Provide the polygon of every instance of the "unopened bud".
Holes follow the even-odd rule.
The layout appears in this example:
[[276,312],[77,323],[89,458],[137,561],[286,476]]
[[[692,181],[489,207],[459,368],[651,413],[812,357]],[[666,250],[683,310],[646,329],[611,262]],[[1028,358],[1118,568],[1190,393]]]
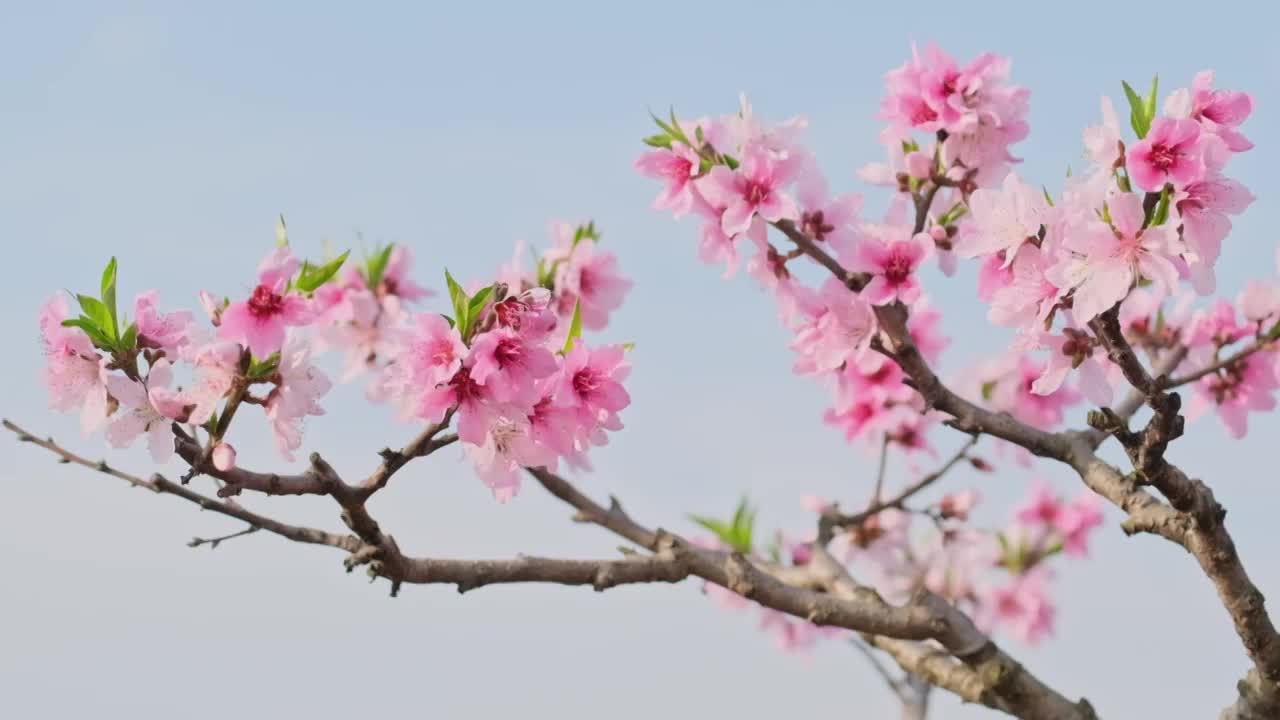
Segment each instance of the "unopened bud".
[[211,457],[214,466],[218,471],[226,472],[234,469],[236,465],[236,452],[233,446],[227,443],[219,443],[214,447]]

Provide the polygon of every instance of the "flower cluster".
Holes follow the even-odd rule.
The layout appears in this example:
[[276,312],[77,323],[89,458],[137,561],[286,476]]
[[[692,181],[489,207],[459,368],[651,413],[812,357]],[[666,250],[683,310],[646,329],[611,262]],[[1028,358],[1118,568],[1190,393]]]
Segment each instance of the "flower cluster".
[[[231,422],[244,405],[261,406],[281,455],[290,460],[301,446],[304,419],[325,413],[321,400],[332,387],[328,376],[312,360],[316,353],[333,348],[346,356],[346,380],[373,370],[369,399],[394,401],[404,418],[444,424],[456,414],[459,440],[493,494],[504,502],[516,493],[522,466],[556,467],[561,458],[575,467],[587,467],[587,451],[622,426],[618,415],[631,401],[622,384],[629,370],[624,346],[590,346],[581,338],[583,328],[602,329],[629,289],[612,254],[598,250],[596,226],[557,224],[557,243],[541,261],[535,276],[504,272],[504,280],[468,293],[446,273],[453,314],[413,313],[410,306],[432,294],[409,278],[410,252],[403,246],[387,245],[344,272],[347,254],[323,263],[302,262],[291,252],[281,220],[278,246],[259,265],[256,282],[247,297],[233,300],[200,293],[210,326],[197,323],[191,311],[160,312],[155,290],[138,295],[132,324],[116,308],[116,261],[104,273],[100,298],[76,295],[81,314],[73,317],[67,297],[55,296],[42,309],[39,320],[48,362],[43,375],[55,410],[79,410],[86,433],[105,426],[109,444],[125,448],[145,433],[153,458],[161,463],[174,454],[176,423],[207,432],[205,454],[197,460],[225,471],[235,467],[237,453],[227,437]],[[175,386],[175,369],[190,378],[184,386]]]

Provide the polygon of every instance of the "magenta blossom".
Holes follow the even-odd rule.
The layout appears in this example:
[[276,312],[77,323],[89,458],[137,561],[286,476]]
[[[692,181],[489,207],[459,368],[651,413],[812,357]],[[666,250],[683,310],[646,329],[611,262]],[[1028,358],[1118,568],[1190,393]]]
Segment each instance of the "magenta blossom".
[[1195,121],[1158,118],[1153,122],[1148,135],[1127,150],[1126,159],[1129,175],[1141,189],[1151,192],[1159,192],[1167,182],[1180,188],[1199,180],[1204,175],[1205,167],[1202,155],[1200,126]]
[[468,360],[471,377],[477,384],[489,387],[496,401],[515,404],[529,408],[541,397],[537,382],[555,373],[557,369],[556,355],[544,347],[528,343],[521,335],[510,329],[497,329],[480,335],[473,340]]
[[898,300],[909,306],[921,297],[921,288],[915,272],[928,253],[931,242],[926,235],[911,236],[909,228],[898,226],[871,226],[869,235],[861,240],[857,245],[850,270],[872,274],[872,278],[863,291],[864,296],[872,305],[886,305]]
[[783,191],[794,179],[799,168],[795,157],[777,158],[758,145],[749,145],[744,150],[740,166],[736,171],[719,165],[711,169],[708,175],[697,182],[697,188],[713,206],[726,208],[720,220],[724,234],[731,236],[744,232],[750,227],[752,218],[757,214],[769,222],[797,218],[796,202]]
[[264,259],[259,270],[259,283],[247,301],[231,303],[222,313],[219,337],[246,345],[255,357],[263,359],[280,350],[284,343],[286,327],[305,325],[314,318],[310,303],[300,295],[286,291],[286,284],[300,266],[286,246],[282,246]]
[[576,410],[584,422],[594,425],[600,423],[621,427],[615,415],[630,404],[630,396],[622,385],[629,372],[630,368],[625,359],[625,350],[620,346],[606,346],[590,349],[580,339],[565,357],[554,395],[554,401],[557,406]]

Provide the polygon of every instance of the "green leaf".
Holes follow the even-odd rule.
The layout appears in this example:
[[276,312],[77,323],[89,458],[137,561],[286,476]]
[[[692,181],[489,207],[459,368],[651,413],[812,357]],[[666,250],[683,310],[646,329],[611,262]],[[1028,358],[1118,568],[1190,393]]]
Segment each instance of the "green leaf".
[[1049,192],[1046,187],[1042,186],[1043,195],[1046,201],[1050,207],[1054,207],[1054,202]]
[[103,272],[101,283],[101,299],[110,314],[110,334],[115,338],[118,328],[116,323],[117,313],[117,258],[112,257]]
[[338,272],[349,256],[349,250],[333,260],[320,266],[313,265],[309,262],[304,263],[295,286],[301,291],[309,293],[314,291],[332,279]]
[[984,401],[989,401],[992,399],[997,383],[996,381],[987,381],[982,384],[981,389],[981,395]]
[[85,317],[63,320],[61,324],[64,327],[76,327],[84,331],[94,345],[99,348],[105,350],[111,350],[114,344],[111,339],[106,337],[98,328],[93,321]]
[[76,295],[77,299],[83,313],[96,327],[100,331],[111,340],[115,340],[114,322],[109,309],[102,301],[85,295]]
[[658,148],[670,149],[672,144],[672,138],[666,134],[657,134],[652,136],[644,138],[643,142],[647,145]]
[[376,289],[380,284],[387,268],[395,244],[389,244],[377,250],[372,257],[366,257],[366,265],[364,274],[367,286],[372,290]]
[[726,166],[731,170],[737,170],[740,164],[735,158],[729,155],[722,155],[722,158]]
[[469,317],[479,319],[489,300],[495,290],[495,285],[490,285],[478,291],[475,295],[470,298],[468,310]]
[[1151,219],[1150,226],[1157,226],[1165,223],[1169,219],[1170,196],[1169,187],[1167,184],[1162,190],[1158,204]]
[[258,379],[266,377],[275,372],[278,368],[281,353],[277,352],[264,359],[253,359],[253,360],[246,375],[251,379]]
[[561,354],[568,354],[572,349],[574,345],[575,339],[581,336],[582,327],[580,301],[576,301],[569,329]]
[[628,342],[622,344],[623,349],[628,352],[633,350],[636,346],[636,342]]
[[1131,109],[1130,120],[1132,128],[1139,139],[1145,138],[1150,126],[1151,117],[1147,112],[1147,104],[1127,82],[1122,82],[1122,86]]
[[1157,100],[1159,83],[1158,74],[1154,77],[1145,102],[1145,116],[1147,120],[1148,128],[1156,115],[1156,104]]
[[121,351],[128,351],[134,349],[137,343],[138,329],[136,323],[130,323],[125,330],[119,343]]
[[279,214],[277,220],[275,231],[275,239],[277,247],[288,245],[288,236],[286,223],[283,214]]
[[715,519],[702,516],[690,515],[689,519],[716,535],[716,537],[727,544],[732,546],[732,536],[733,530],[731,526],[721,521]]

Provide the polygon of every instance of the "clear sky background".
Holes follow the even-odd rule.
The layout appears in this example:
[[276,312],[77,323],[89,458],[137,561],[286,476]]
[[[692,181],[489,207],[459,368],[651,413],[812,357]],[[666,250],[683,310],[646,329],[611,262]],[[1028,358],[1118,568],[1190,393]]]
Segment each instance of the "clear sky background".
[[[684,512],[725,513],[743,491],[763,506],[762,525],[805,530],[802,492],[859,500],[869,491],[871,457],[819,423],[826,393],[790,372],[791,357],[769,299],[743,278],[728,284],[695,259],[696,226],[648,209],[657,187],[631,170],[652,106],[695,115],[731,112],[745,90],[766,119],[808,115],[811,143],[837,190],[855,189],[854,168],[883,156],[875,142],[882,73],[906,59],[911,41],[937,40],[962,60],[988,49],[1014,58],[1014,80],[1033,89],[1032,138],[1019,146],[1027,179],[1054,187],[1081,153],[1080,129],[1098,119],[1098,97],[1159,72],[1169,90],[1210,66],[1223,86],[1253,91],[1257,112],[1244,130],[1259,146],[1229,168],[1260,198],[1226,245],[1219,284],[1233,295],[1252,274],[1273,277],[1278,148],[1276,15],[1266,4],[982,3],[640,3],[29,3],[5,2],[0,37],[0,246],[5,252],[1,415],[142,474],[151,468],[143,452],[108,452],[102,438],[81,439],[74,418],[51,413],[38,379],[37,306],[58,288],[90,289],[109,255],[120,257],[122,297],[156,286],[167,304],[195,304],[194,290],[245,291],[282,211],[300,252],[392,240],[415,248],[422,281],[438,287],[442,265],[467,278],[488,277],[520,238],[544,245],[547,219],[593,217],[636,286],[606,337],[637,343],[626,431],[595,455],[597,472],[577,479],[596,498],[615,492],[641,522],[688,530]],[[462,597],[446,587],[407,587],[399,598],[342,571],[340,554],[255,534],[213,550],[185,548],[187,539],[238,530],[235,522],[135,490],[0,437],[0,715],[19,718],[299,716],[566,717],[895,717],[896,705],[857,653],[834,642],[803,658],[779,653],[750,617],[720,612],[692,584],[593,591],[552,587],[490,587]],[[1111,510],[1089,561],[1061,563],[1057,636],[1037,649],[1006,643],[1039,676],[1069,696],[1087,695],[1106,718],[1208,718],[1229,700],[1247,661],[1209,584],[1182,550],[1150,538],[1125,539]],[[619,542],[602,531],[568,522],[568,509],[533,488],[500,507],[452,450],[405,470],[371,508],[408,553],[442,556],[610,556]],[[1196,423],[1171,456],[1214,486],[1248,566],[1265,593],[1278,597],[1273,446],[1280,420],[1256,419],[1245,442],[1231,442],[1212,417]],[[340,386],[308,429],[306,442],[352,476],[371,470],[377,448],[411,437],[384,409],[365,407],[359,386]],[[956,337],[945,364],[954,370],[1004,341],[985,325],[970,272],[930,287]],[[988,500],[981,522],[998,525],[1037,474],[1074,493],[1079,483],[1051,466],[1029,472],[1010,467],[993,476],[956,476],[952,487],[976,482]],[[341,528],[331,502],[243,498],[254,509],[305,523]],[[282,468],[260,426],[247,422],[236,437],[246,466]],[[936,718],[986,717],[945,699]],[[871,213],[879,214],[885,196],[870,194]],[[944,452],[958,439],[938,434]]]

